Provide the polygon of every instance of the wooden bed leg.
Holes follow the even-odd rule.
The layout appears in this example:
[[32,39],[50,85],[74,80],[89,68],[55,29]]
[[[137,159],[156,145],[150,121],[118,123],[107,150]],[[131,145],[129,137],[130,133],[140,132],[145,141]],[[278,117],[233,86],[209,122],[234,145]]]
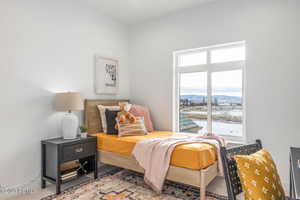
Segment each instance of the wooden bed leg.
[[200,185],[200,200],[205,200],[206,198],[206,185],[207,187],[206,180],[207,182],[206,178],[206,175],[204,171],[201,171],[201,175],[200,182],[201,180]]
[[206,198],[206,188],[205,183],[201,183],[200,192],[200,200],[205,200]]

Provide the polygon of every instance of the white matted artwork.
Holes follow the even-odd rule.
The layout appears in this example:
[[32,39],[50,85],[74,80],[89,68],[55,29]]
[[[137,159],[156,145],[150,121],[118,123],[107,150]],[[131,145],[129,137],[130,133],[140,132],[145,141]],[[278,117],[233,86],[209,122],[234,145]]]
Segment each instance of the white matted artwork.
[[95,59],[95,90],[96,94],[117,94],[118,92],[118,60],[110,58],[108,58],[100,56],[96,56]]

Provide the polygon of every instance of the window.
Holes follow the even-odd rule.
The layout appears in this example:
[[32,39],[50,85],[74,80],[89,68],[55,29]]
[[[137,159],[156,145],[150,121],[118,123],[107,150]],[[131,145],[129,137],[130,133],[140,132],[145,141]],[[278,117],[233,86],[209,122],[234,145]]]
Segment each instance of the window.
[[218,63],[234,61],[238,61],[245,60],[245,47],[243,46],[239,46],[237,47],[227,48],[223,48],[219,49],[211,50],[211,63]]
[[238,42],[238,43],[209,47],[185,51],[179,51],[174,53],[175,67],[175,86],[174,99],[175,104],[174,127],[175,131],[194,133],[195,134],[200,133],[210,132],[236,140],[240,140],[244,139],[244,105],[243,98],[244,94],[243,85],[243,77],[245,62],[245,42]]
[[182,67],[194,65],[206,64],[207,62],[207,52],[197,52],[195,53],[189,53],[180,55],[178,61],[179,59],[179,66]]

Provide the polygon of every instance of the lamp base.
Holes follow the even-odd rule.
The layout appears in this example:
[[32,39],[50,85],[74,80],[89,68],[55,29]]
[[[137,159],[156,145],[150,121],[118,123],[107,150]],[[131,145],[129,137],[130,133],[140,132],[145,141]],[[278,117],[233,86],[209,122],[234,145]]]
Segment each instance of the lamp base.
[[78,126],[79,124],[78,117],[74,114],[70,112],[65,114],[62,120],[62,133],[63,139],[76,139],[77,137]]

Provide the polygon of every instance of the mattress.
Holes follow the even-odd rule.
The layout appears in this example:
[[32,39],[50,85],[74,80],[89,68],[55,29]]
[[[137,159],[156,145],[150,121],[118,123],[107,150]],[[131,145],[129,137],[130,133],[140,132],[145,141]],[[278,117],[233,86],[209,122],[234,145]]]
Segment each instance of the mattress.
[[[217,159],[217,153],[215,148],[213,145],[204,143],[193,143],[189,144],[178,145],[174,150],[171,157],[171,165],[190,169],[197,170],[204,169],[215,163]],[[106,151],[129,156],[130,157],[136,143],[142,140],[152,138],[159,138],[171,136],[173,132],[158,131],[154,131],[144,136],[135,136],[119,137],[115,135],[108,135],[104,133],[100,133],[90,134],[92,136],[97,136],[97,146],[98,150]]]

